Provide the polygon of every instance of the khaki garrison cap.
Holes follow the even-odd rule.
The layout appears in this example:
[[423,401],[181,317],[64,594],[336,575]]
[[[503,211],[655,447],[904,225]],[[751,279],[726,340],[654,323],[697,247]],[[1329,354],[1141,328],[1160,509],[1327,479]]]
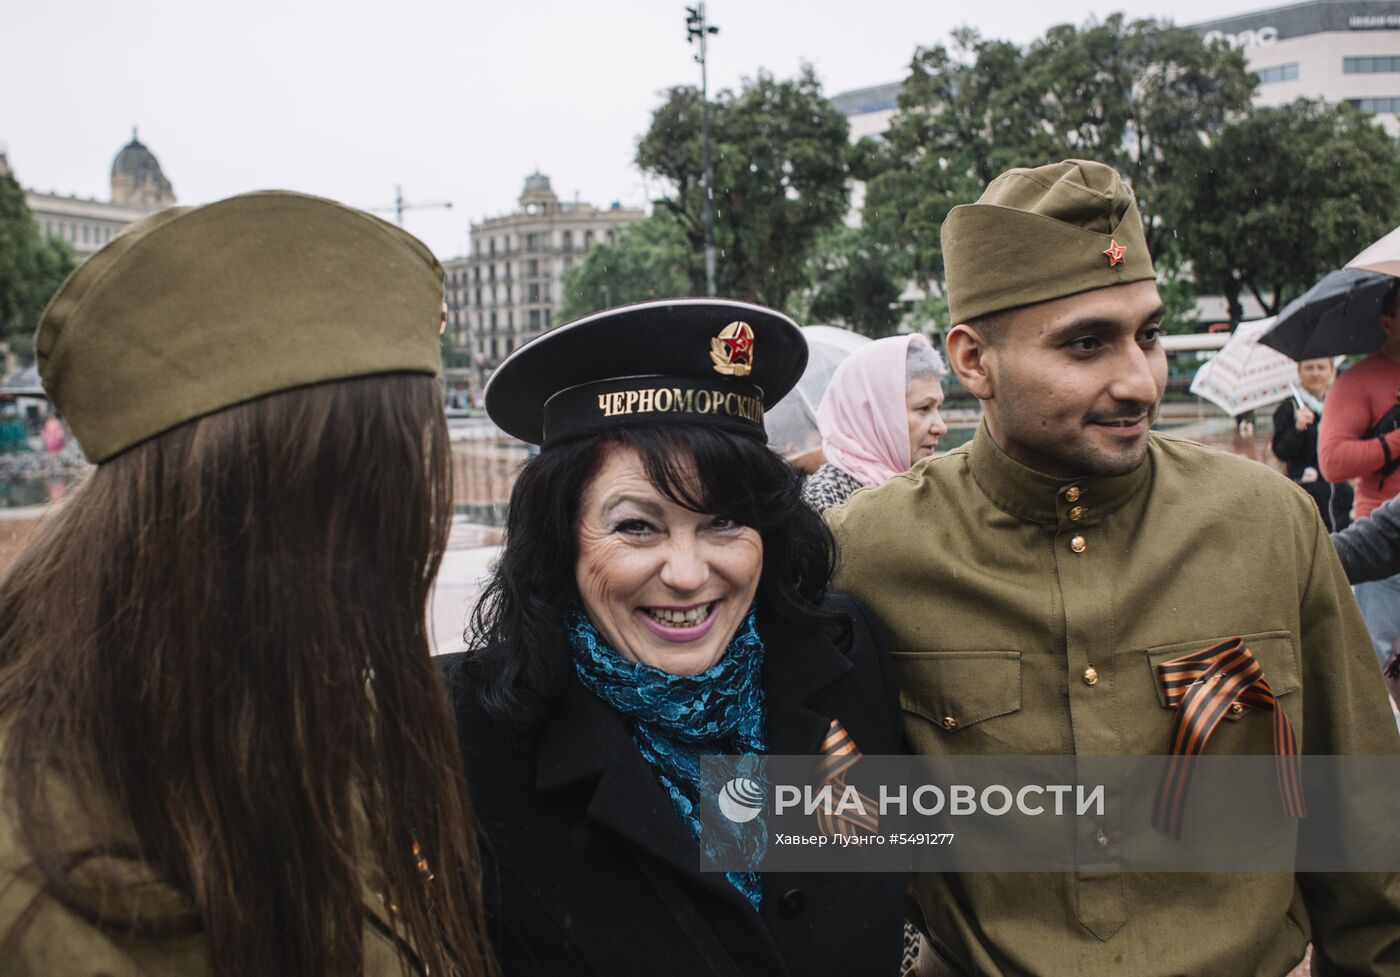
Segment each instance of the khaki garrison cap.
[[1034,168],[1014,168],[993,179],[977,203],[954,207],[940,230],[952,324],[964,323],[992,313],[1100,288],[1156,278],[1133,194],[1114,169],[1102,163],[1073,159]]
[[338,379],[397,372],[435,374],[439,371],[444,271],[424,244],[392,224],[329,200],[283,191],[266,191],[239,196],[197,208],[170,208],[133,224],[69,276],[43,312],[35,340],[39,370],[48,395],[65,416],[89,460],[99,463],[182,423],[271,393]]

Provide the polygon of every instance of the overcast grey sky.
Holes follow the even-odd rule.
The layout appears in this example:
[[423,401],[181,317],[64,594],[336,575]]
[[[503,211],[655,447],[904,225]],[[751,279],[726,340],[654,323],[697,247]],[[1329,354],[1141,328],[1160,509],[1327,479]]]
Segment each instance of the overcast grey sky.
[[[398,182],[410,201],[452,200],[454,209],[409,211],[405,224],[445,259],[466,250],[468,223],[514,210],[525,176],[538,166],[562,198],[644,205],[649,189],[632,164],[635,143],[667,86],[700,82],[685,36],[685,0],[518,0],[384,3],[245,0],[218,4],[188,0],[6,0],[3,17],[7,44],[0,66],[0,140],[24,186],[107,198],[110,161],[138,124],[141,139],[155,152],[182,203],[202,203],[247,190],[280,187],[317,193],[365,208],[390,205]],[[733,86],[762,67],[788,77],[805,61],[813,64],[828,94],[901,79],[915,47],[945,41],[951,29],[968,23],[990,36],[1026,42],[1053,25],[1117,12],[1191,22],[1267,7],[1265,0],[1002,0],[996,3],[944,3],[925,0],[710,0],[707,14],[722,29],[711,47],[711,88]]]

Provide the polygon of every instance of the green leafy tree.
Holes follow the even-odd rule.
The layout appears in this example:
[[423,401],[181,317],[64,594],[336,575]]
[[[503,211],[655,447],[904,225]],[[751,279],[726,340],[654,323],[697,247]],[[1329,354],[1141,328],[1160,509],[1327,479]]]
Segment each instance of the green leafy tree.
[[1150,246],[1160,259],[1172,260],[1174,250],[1166,245],[1174,230],[1163,214],[1173,200],[1183,154],[1248,109],[1255,83],[1240,53],[1204,44],[1195,32],[1153,20],[1125,21],[1121,14],[1081,27],[1058,25],[1024,49],[1008,42],[986,40],[967,28],[954,33],[952,45],[917,50],[883,147],[868,149],[865,221],[880,240],[905,252],[914,279],[925,288],[941,292],[943,277],[939,230],[951,207],[975,200],[993,177],[1013,166],[1032,166],[1073,157],[1094,159],[1116,167],[1135,188]]
[[809,266],[810,286],[789,303],[787,311],[800,321],[838,325],[874,338],[896,334],[902,311],[898,304],[904,279],[891,272],[902,264],[865,229],[840,224],[818,242]]
[[864,139],[853,156],[855,175],[867,181],[861,219],[875,239],[902,257],[907,274],[925,290],[941,291],[943,275],[939,230],[953,206],[975,200],[987,182],[1007,167],[1025,163],[1025,145],[1036,138],[1034,120],[1019,113],[1019,107],[1005,98],[1023,69],[1023,53],[1013,43],[983,40],[974,30],[955,31],[952,45],[917,49],[899,98],[899,107],[881,143]]
[[9,172],[0,170],[0,340],[8,341],[16,351],[27,353],[32,349],[32,336],[43,308],[58,286],[75,266],[74,254],[64,241],[44,239],[25,202],[23,190]]
[[696,260],[678,226],[671,220],[648,217],[623,229],[615,245],[597,245],[565,274],[561,321],[568,321],[605,308],[662,298],[700,294],[694,291],[690,267]]
[[[805,68],[797,78],[779,81],[766,71],[745,82],[739,92],[721,91],[710,103],[710,121],[717,292],[782,308],[790,295],[807,284],[808,264],[819,237],[839,222],[848,208],[848,127],[845,118],[827,101],[811,68]],[[672,88],[637,146],[636,163],[643,172],[661,181],[666,190],[654,203],[654,218],[678,229],[690,256],[683,266],[689,279],[688,294],[704,294],[704,217],[700,93],[692,87]]]
[[1247,70],[1244,55],[1221,44],[1206,45],[1195,31],[1152,20],[1125,21],[1120,13],[1078,29],[1069,25],[1056,26],[1029,47],[1017,100],[1034,104],[1034,112],[1045,120],[1045,147],[1050,153],[1097,160],[1114,166],[1134,188],[1151,251],[1171,260],[1165,244],[1176,229],[1163,213],[1175,190],[1183,184],[1182,163],[1192,150],[1249,111],[1258,79]]
[[1190,215],[1179,221],[1181,246],[1200,285],[1225,294],[1233,322],[1242,318],[1241,296],[1247,292],[1271,315],[1400,222],[1400,158],[1395,141],[1369,117],[1347,106],[1301,99],[1283,107],[1258,109],[1191,153],[1185,164],[1191,168],[1183,180],[1183,210]]

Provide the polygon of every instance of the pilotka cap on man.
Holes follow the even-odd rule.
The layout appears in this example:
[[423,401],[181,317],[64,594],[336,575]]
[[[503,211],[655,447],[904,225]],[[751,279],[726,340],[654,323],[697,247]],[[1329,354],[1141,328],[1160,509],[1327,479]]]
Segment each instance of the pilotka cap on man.
[[951,322],[964,323],[992,313],[1105,287],[1155,278],[1155,274],[1133,193],[1113,168],[1098,162],[1073,159],[1039,167],[1010,169],[992,181],[976,204],[955,206],[942,226],[941,235]]
[[65,282],[42,315],[35,342],[44,387],[69,424],[89,460],[99,463],[186,421],[275,392],[333,380],[393,372],[438,373],[444,311],[441,266],[422,242],[387,222],[328,200],[282,191],[266,191],[239,196],[197,208],[170,208],[137,222],[78,268]]

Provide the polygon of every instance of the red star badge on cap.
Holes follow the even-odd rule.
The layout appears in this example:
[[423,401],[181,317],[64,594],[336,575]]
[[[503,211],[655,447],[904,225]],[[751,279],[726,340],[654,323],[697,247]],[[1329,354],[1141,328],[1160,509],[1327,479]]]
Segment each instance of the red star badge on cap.
[[1123,262],[1127,248],[1113,239],[1110,245],[1103,253],[1108,257],[1110,266],[1115,266]]
[[730,356],[737,359],[746,359],[746,355],[751,347],[752,340],[746,337],[740,336],[734,338],[721,340],[732,355]]

